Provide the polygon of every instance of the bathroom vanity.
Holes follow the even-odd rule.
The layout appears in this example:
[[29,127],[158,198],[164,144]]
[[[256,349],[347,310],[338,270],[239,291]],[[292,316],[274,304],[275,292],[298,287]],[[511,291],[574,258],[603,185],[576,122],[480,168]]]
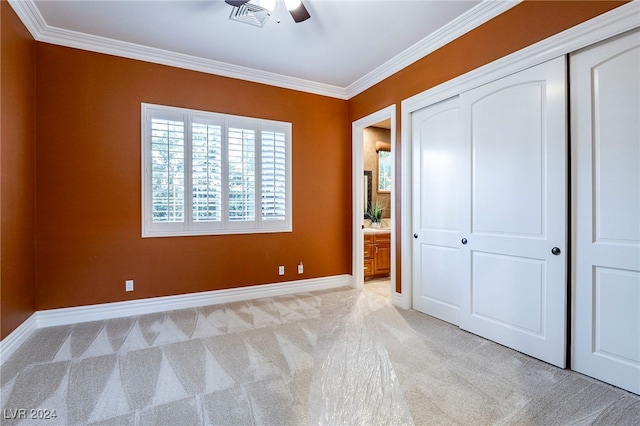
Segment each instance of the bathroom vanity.
[[364,231],[364,278],[373,277],[386,276],[390,274],[391,262],[391,256],[390,258],[391,249],[390,230],[379,230],[366,228]]

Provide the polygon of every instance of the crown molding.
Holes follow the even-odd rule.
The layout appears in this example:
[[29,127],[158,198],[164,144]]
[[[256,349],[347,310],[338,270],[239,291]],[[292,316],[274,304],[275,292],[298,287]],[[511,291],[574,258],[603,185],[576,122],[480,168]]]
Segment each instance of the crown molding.
[[42,16],[32,0],[8,0],[8,2],[32,36],[33,36],[37,41],[47,26]]
[[97,36],[90,35],[57,28],[49,28],[39,41],[132,59],[216,75],[321,95],[342,99],[347,99],[346,90],[339,87],[283,75],[198,57]]
[[49,26],[40,13],[33,0],[7,0],[23,23],[37,41],[101,53],[170,66],[258,83],[346,100],[355,96],[466,33],[519,4],[523,0],[484,0],[476,6],[346,87],[335,86],[222,62],[92,35]]
[[345,88],[254,69],[169,51],[54,27],[48,25],[37,8],[33,0],[7,0],[36,41],[42,42],[170,66],[258,83],[346,100],[360,93],[460,36],[518,4],[523,0],[485,0],[465,13]]
[[250,68],[146,46],[83,33],[50,26],[46,23],[36,6],[33,0],[7,0],[36,41],[148,62],[196,71],[289,89],[347,100],[346,90],[340,87]]
[[523,0],[484,0],[476,6],[426,37],[380,66],[354,82],[346,88],[348,99],[353,97],[440,48],[452,41],[520,3]]
[[407,111],[412,112],[498,79],[563,55],[567,55],[611,37],[636,29],[640,27],[640,1],[634,0],[547,38],[445,82],[402,101],[403,114]]
[[358,94],[465,33],[518,4],[522,0],[485,0],[465,13],[345,88],[254,69],[136,44],[49,26],[40,13],[33,0],[8,0],[13,9],[36,40],[42,42],[170,66],[295,90],[346,100]]

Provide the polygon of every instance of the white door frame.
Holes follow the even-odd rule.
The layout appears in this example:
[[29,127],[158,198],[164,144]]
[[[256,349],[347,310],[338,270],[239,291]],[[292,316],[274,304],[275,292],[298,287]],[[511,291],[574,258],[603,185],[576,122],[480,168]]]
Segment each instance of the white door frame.
[[393,104],[358,120],[352,123],[352,210],[353,214],[352,221],[352,275],[354,288],[363,288],[364,280],[364,252],[362,227],[364,223],[362,208],[362,202],[364,195],[363,177],[364,173],[364,129],[386,119],[390,119],[391,169],[392,180],[391,189],[391,219],[390,223],[391,233],[391,293],[393,302],[395,291],[395,273],[396,269],[395,252],[395,201],[396,181],[395,177],[396,115],[396,105]]
[[401,192],[401,258],[402,294],[397,295],[397,306],[407,309],[411,308],[413,284],[412,275],[412,209],[411,198],[413,177],[411,168],[412,156],[412,113],[428,106],[447,99],[487,83],[569,53],[632,29],[639,27],[640,2],[635,0],[569,29],[432,88],[404,100],[401,104],[401,134],[402,154],[400,163],[401,171],[400,182]]

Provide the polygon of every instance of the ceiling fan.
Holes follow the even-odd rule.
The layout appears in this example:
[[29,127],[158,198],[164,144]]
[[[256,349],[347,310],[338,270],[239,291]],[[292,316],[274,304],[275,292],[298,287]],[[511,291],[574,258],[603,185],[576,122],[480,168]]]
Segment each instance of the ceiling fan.
[[[302,22],[310,18],[310,15],[305,7],[300,0],[283,0],[287,9],[296,23]],[[226,3],[236,8],[242,8],[251,5],[256,6],[270,13],[275,8],[277,0],[225,0]]]

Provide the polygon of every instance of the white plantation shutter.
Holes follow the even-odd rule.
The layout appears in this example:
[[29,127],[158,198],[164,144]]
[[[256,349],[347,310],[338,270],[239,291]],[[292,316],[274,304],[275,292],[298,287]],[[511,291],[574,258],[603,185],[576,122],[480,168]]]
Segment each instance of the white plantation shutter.
[[263,232],[291,232],[291,226],[291,123],[278,122],[146,104],[142,104],[143,126],[143,204],[143,237],[182,235],[196,235]]
[[261,138],[262,157],[261,166],[261,212],[263,220],[272,221],[281,221],[286,219],[286,141],[286,136],[283,132],[267,131],[261,131]]
[[256,167],[255,147],[256,137],[254,130],[237,128],[229,128],[228,135],[229,199],[229,221],[255,221],[255,185],[256,175],[255,171]]
[[208,221],[221,222],[222,216],[222,125],[193,122],[192,127],[191,145],[192,160],[191,169],[192,182],[192,218],[194,222]]
[[184,122],[162,119],[151,119],[151,158],[152,166],[151,171],[152,189],[153,195],[152,200],[152,222],[183,222],[184,216],[185,177],[184,175],[185,165],[184,151],[185,145]]

